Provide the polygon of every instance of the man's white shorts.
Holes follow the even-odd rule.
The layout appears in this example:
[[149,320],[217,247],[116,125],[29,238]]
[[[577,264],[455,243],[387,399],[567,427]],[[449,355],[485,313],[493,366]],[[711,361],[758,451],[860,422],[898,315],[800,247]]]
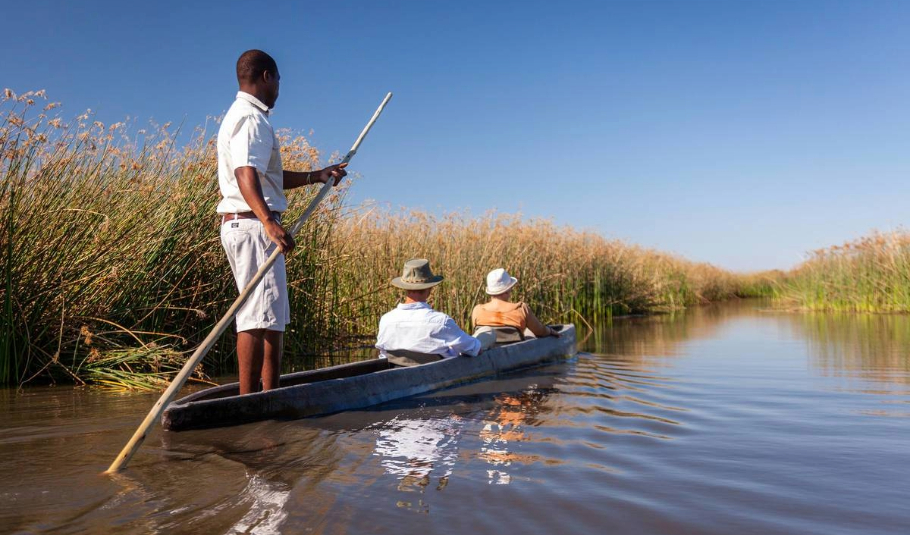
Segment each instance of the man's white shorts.
[[[255,329],[264,329],[283,332],[290,319],[285,260],[284,255],[280,255],[277,260],[259,283],[235,316],[237,332]],[[272,253],[277,246],[268,237],[261,222],[257,218],[226,220],[221,226],[221,241],[226,253],[239,291],[243,290]]]

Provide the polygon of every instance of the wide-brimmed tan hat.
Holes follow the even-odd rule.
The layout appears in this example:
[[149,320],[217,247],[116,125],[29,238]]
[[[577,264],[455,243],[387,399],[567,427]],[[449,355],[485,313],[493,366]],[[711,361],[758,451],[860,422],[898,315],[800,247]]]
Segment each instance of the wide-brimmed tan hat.
[[487,286],[485,290],[488,295],[499,295],[511,289],[518,281],[517,279],[511,276],[502,268],[497,268],[488,273],[486,278]]
[[420,290],[430,288],[442,282],[445,278],[441,275],[434,275],[431,270],[428,259],[411,259],[406,262],[403,267],[402,276],[392,279],[391,284],[396,287],[408,290]]

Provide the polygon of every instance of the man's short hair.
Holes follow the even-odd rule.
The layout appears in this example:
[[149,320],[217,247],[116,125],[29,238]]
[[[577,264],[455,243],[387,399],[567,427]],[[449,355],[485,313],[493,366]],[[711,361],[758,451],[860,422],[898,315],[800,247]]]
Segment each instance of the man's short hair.
[[239,57],[236,67],[238,83],[249,82],[253,82],[262,77],[263,73],[267,71],[277,75],[277,65],[274,59],[266,53],[260,50],[253,49],[245,52]]

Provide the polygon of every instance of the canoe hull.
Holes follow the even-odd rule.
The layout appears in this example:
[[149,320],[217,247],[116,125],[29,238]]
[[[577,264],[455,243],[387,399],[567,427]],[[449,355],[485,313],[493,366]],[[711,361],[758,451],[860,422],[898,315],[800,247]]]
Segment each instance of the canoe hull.
[[561,336],[535,339],[490,349],[475,357],[457,357],[412,367],[391,367],[383,358],[286,375],[281,378],[282,388],[240,396],[237,383],[204,390],[185,397],[170,404],[162,415],[162,428],[172,431],[228,426],[269,419],[295,419],[357,409],[481,379],[510,371],[572,356],[576,353],[576,337],[574,325],[560,326]]

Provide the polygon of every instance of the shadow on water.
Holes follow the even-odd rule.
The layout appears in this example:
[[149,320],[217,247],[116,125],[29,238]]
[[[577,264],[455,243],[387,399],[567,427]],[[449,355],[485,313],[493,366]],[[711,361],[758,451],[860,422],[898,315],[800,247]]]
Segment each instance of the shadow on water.
[[225,479],[235,479],[241,473],[246,483],[229,505],[236,511],[247,511],[226,529],[225,533],[277,533],[289,514],[287,506],[293,492],[307,494],[310,507],[330,508],[335,497],[319,491],[320,484],[337,470],[342,459],[341,453],[337,448],[337,435],[291,422],[277,422],[271,421],[223,429],[177,433],[162,432],[162,447],[169,453],[179,454],[182,459],[203,465],[217,465],[225,473]]

